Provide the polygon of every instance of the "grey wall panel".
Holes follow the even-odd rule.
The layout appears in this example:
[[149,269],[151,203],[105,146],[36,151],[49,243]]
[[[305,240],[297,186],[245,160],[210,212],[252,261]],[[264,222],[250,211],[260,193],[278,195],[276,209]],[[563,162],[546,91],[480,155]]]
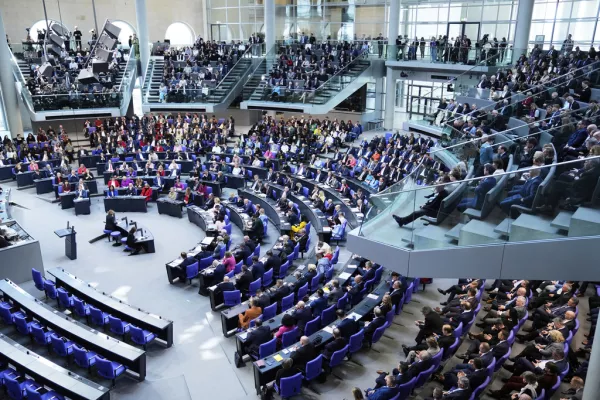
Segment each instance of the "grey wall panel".
[[360,255],[386,267],[391,270],[406,276],[408,275],[408,265],[410,253],[389,245],[372,241],[367,238],[349,234],[347,236],[347,246],[352,252]]
[[599,257],[600,237],[587,237],[583,238],[575,238],[518,243],[506,243],[501,278],[506,279],[524,278],[538,280],[544,279],[559,280],[579,280],[596,281],[600,280]]
[[500,274],[504,249],[504,245],[491,245],[489,246],[476,246],[417,251],[410,252],[410,256],[408,276],[415,277],[460,278],[466,278],[473,277],[489,279],[497,278]]
[[3,249],[0,253],[0,278],[7,278],[18,284],[32,280],[31,268],[35,268],[44,274],[44,270],[39,241],[35,241],[13,246]]

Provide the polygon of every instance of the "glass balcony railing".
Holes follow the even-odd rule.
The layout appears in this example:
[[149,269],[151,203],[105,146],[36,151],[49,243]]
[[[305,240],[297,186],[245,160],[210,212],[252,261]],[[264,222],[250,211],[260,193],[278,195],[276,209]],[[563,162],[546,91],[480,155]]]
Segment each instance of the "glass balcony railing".
[[[515,169],[523,160],[509,158],[506,172],[499,172],[483,166],[470,166],[463,180],[425,185],[427,181],[436,179],[438,172],[422,165],[418,168],[399,185],[379,194],[370,196],[371,206],[359,230],[359,235],[374,241],[401,248],[418,250],[510,242],[592,236],[600,235],[600,146],[596,145],[590,152],[592,156],[556,163],[556,156],[545,159],[546,165],[535,165]],[[447,153],[447,149],[437,149],[436,152]]]

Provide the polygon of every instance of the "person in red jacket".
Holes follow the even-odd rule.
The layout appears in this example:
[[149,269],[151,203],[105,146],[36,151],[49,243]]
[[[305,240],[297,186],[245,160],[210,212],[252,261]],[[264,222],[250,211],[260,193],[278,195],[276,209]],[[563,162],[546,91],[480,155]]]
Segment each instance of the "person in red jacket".
[[87,169],[84,164],[80,164],[80,165],[77,172],[79,176],[80,175],[84,175],[87,170]]
[[120,187],[120,183],[118,179],[117,181],[117,177],[116,175],[112,175],[114,176],[108,181],[107,185],[108,187],[113,186],[116,188]]
[[146,198],[146,202],[149,202],[152,198],[152,193],[153,193],[152,189],[147,182],[141,192],[141,196],[145,196]]

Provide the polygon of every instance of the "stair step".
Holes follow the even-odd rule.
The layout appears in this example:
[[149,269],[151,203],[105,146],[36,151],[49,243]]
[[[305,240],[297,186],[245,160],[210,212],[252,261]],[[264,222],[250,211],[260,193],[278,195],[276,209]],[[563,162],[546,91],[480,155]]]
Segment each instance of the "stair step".
[[570,226],[571,218],[575,212],[561,211],[554,219],[551,223],[551,226],[557,228],[561,230],[568,231]]
[[453,246],[453,239],[448,236],[449,231],[444,227],[433,225],[429,225],[421,229],[416,230],[414,234],[414,250],[434,249],[442,247],[448,247]]
[[458,242],[459,240],[460,232],[462,228],[463,228],[465,224],[461,223],[457,224],[453,227],[453,228],[446,232],[444,236]]
[[503,242],[501,234],[495,232],[496,225],[488,222],[477,220],[471,220],[461,228],[459,235],[459,246],[464,246],[486,244],[499,243]]
[[509,240],[512,242],[551,239],[564,237],[559,229],[551,226],[552,219],[548,217],[539,215],[521,214],[511,225]]
[[495,232],[503,235],[504,236],[509,236],[510,231],[510,227],[512,223],[514,220],[510,218],[506,218],[498,225],[494,229]]
[[568,234],[569,237],[591,236],[596,236],[600,234],[600,210],[586,207],[579,207],[574,213],[571,219]]

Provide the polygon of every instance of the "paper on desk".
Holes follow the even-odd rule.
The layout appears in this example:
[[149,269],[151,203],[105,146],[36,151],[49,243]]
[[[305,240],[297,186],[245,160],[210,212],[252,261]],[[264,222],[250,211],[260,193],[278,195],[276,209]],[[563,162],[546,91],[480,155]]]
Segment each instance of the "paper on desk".
[[361,318],[361,315],[354,312],[349,315],[348,314],[348,318],[351,318],[357,321]]
[[350,279],[351,274],[346,272],[339,274],[339,279],[342,281],[344,281],[348,279],[349,277]]
[[370,294],[366,297],[377,300],[378,298],[379,300],[379,296],[375,294]]
[[357,265],[350,265],[346,267],[349,269],[356,269],[357,267]]
[[245,332],[239,335],[242,340],[245,340],[247,336],[247,332]]
[[285,354],[288,354],[290,351],[287,349],[285,349],[281,351]]
[[173,261],[168,265],[174,267],[180,265],[183,260],[182,259],[178,259]]
[[206,245],[211,244],[214,238],[212,237],[205,237],[201,242],[202,245]]
[[272,357],[278,362],[282,361],[283,359],[283,357],[281,355],[277,354],[276,355]]
[[331,228],[329,227],[323,227],[323,232],[331,232]]
[[333,327],[328,325],[329,326],[324,327],[323,330],[323,331],[327,332],[331,334],[333,334]]
[[322,288],[325,293],[329,293],[330,291],[328,287],[325,286]]

